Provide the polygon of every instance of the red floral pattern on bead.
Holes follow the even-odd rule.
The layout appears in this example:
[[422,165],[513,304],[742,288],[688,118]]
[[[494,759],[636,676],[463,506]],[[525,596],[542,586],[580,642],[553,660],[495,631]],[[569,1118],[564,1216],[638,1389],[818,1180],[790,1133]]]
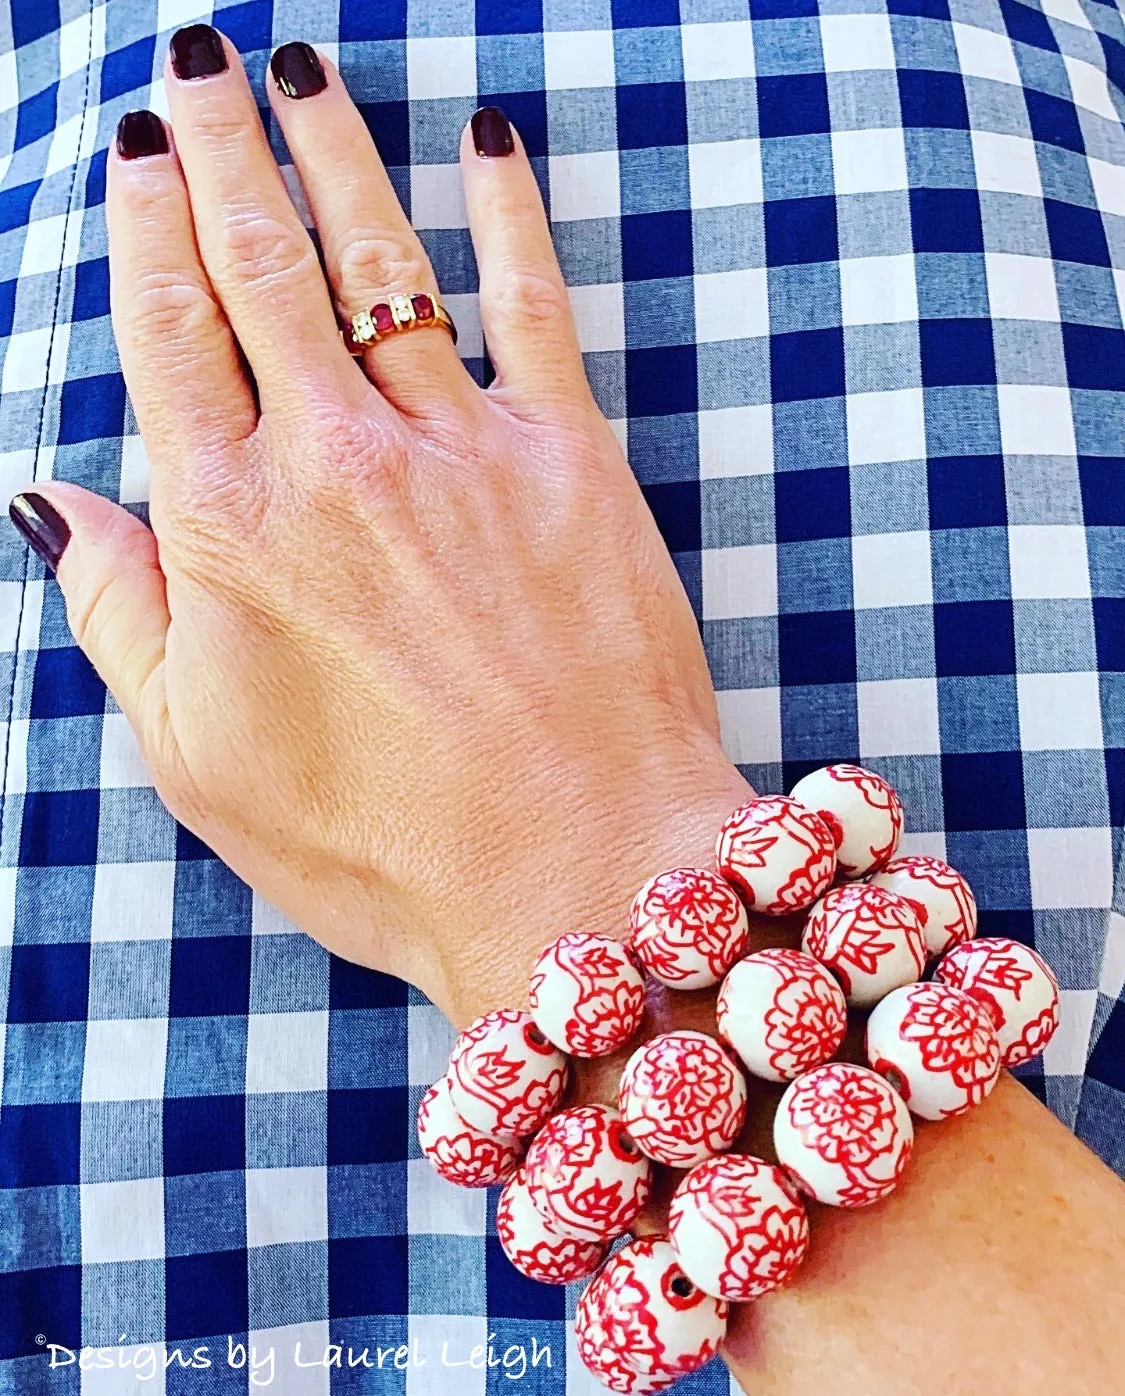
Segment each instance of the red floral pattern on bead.
[[1058,981],[1047,962],[1032,948],[1006,937],[984,937],[956,946],[940,960],[934,975],[936,980],[964,991],[982,1003],[991,1015],[1000,1040],[1002,1064],[1007,1067],[1017,1066],[1040,1054],[1059,1025]]
[[[703,1289],[731,1301],[750,1301],[782,1285],[805,1257],[809,1242],[808,1214],[781,1169],[748,1155],[727,1155],[698,1164],[679,1186],[670,1207],[669,1235],[685,1269]],[[706,1275],[692,1264],[692,1250],[700,1246],[700,1230],[707,1254],[694,1257],[700,1267],[708,1266]],[[716,1267],[716,1237],[722,1246],[721,1263]]]
[[529,1195],[540,1215],[560,1230],[587,1240],[608,1240],[624,1233],[646,1203],[651,1189],[651,1165],[624,1131],[618,1111],[603,1104],[570,1108],[551,1118],[535,1138],[527,1155],[526,1170]]
[[[882,778],[860,766],[849,763],[838,763],[824,768],[824,774],[836,782],[849,785],[858,790],[869,807],[887,815],[890,823],[890,832],[884,844],[870,847],[870,861],[865,869],[860,869],[856,865],[840,864],[839,871],[848,877],[861,871],[865,874],[879,871],[891,859],[900,841],[904,823],[904,813],[902,803],[896,791]],[[823,819],[825,811],[818,811]]]
[[594,1281],[591,1302],[608,1348],[624,1355],[627,1365],[644,1374],[677,1378],[699,1369],[716,1355],[724,1332],[729,1307],[725,1301],[708,1296],[685,1277],[667,1240],[653,1236],[637,1239],[612,1256]]
[[[550,1044],[540,1045],[528,1032],[538,1032],[529,1014],[515,1010],[497,1010],[477,1020],[458,1037],[451,1055],[449,1073],[454,1089],[454,1102],[461,1114],[473,1116],[469,1121],[484,1129],[483,1118],[488,1120],[487,1132],[508,1137],[522,1137],[535,1133],[559,1105],[568,1081],[567,1061]],[[479,1103],[471,1112],[470,1102]]]
[[923,936],[916,913],[905,899],[869,884],[859,883],[833,888],[815,907],[807,922],[803,939],[803,949],[830,967],[850,998],[855,992],[855,975],[877,978],[883,971],[882,960],[901,954],[904,947],[915,968],[914,978],[924,973],[927,958]]
[[521,1169],[508,1183],[498,1201],[496,1215],[497,1234],[505,1254],[518,1271],[528,1278],[547,1284],[565,1284],[587,1277],[600,1264],[605,1252],[605,1246],[552,1232],[532,1206],[528,1196],[525,1170]]
[[979,1104],[992,1089],[999,1067],[999,1048],[994,1029],[986,1009],[961,992],[942,992],[951,986],[921,984],[908,989],[909,1005],[898,1029],[902,1038],[918,1045],[925,1071],[948,1073],[966,1093],[967,1105]]
[[668,986],[704,987],[721,979],[732,964],[746,953],[749,941],[748,921],[744,907],[729,883],[709,870],[690,866],[668,870],[647,881],[634,900],[630,913],[630,944],[642,964]]
[[[566,933],[547,947],[536,962],[529,985],[529,1001],[532,1014],[547,1026],[549,1013],[552,1019],[548,1032],[563,1050],[582,1057],[602,1056],[625,1044],[638,1030],[644,1011],[644,985],[625,947],[606,937],[584,933]],[[554,1011],[561,997],[566,999],[565,1017],[556,1025]]]
[[778,971],[779,983],[772,1002],[765,1012],[766,1038],[771,1064],[778,1073],[792,1077],[823,1062],[839,1048],[847,1028],[846,1010],[824,976],[808,963],[809,957],[789,948],[772,948],[758,952]]
[[716,1040],[701,1032],[682,1031],[660,1034],[635,1052],[628,1062],[620,1082],[618,1104],[625,1127],[648,1157],[672,1166],[690,1166],[730,1147],[744,1121],[746,1106],[745,1082],[740,1072]]
[[603,1275],[597,1275],[584,1292],[576,1305],[575,1335],[578,1354],[584,1365],[610,1390],[628,1396],[644,1396],[665,1389],[676,1381],[674,1376],[643,1374],[630,1366],[624,1354],[613,1347],[602,1322],[598,1305],[598,1287]]
[[420,1102],[417,1121],[420,1144],[424,1154],[441,1177],[455,1185],[470,1188],[488,1187],[507,1179],[519,1165],[521,1151],[515,1143],[490,1138],[458,1118],[448,1098],[448,1083],[444,1077],[427,1091]]
[[[838,1206],[862,1206],[877,1201],[891,1191],[903,1173],[912,1153],[913,1139],[902,1134],[892,1088],[872,1070],[846,1063],[827,1063],[793,1082],[779,1108],[785,1109],[789,1122],[808,1148],[824,1162],[841,1168],[847,1182],[839,1191]],[[796,1174],[807,1190],[813,1190]]]
[[720,1038],[734,1048],[752,1073],[777,1081],[788,1081],[830,1058],[842,1044],[847,1025],[846,1007],[840,987],[827,969],[810,955],[790,948],[772,947],[751,954],[735,966],[724,981],[717,1004],[717,1018]]
[[764,914],[785,914],[806,909],[831,884],[836,864],[836,850],[832,833],[819,816],[788,797],[776,796],[755,799],[731,813],[720,831],[715,855],[721,875],[734,885],[751,908]]
[[1005,1055],[1005,1064],[1010,1067],[1020,1065],[1040,1055],[1058,1028],[1059,1022],[1059,1011],[1057,998],[1039,1014],[1025,1025],[1018,1039],[1009,1046]]
[[[910,902],[926,932],[927,947],[930,955],[939,955],[972,938],[976,934],[977,912],[975,899],[969,885],[962,875],[942,860],[924,855],[905,855],[888,862],[879,875],[877,884],[886,887],[889,881],[898,877],[900,885],[889,887]],[[936,928],[930,924],[929,910],[922,900],[911,897],[909,885],[912,881],[927,885],[947,894],[954,911],[942,924],[940,939]]]

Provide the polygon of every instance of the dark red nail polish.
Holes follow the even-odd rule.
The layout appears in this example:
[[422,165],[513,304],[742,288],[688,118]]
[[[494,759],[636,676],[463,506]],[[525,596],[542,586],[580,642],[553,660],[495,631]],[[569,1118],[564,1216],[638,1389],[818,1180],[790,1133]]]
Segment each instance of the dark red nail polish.
[[299,99],[317,95],[327,87],[327,78],[317,53],[309,44],[302,42],[291,42],[278,48],[272,56],[270,66],[275,82],[282,93],[291,98]]
[[482,107],[475,112],[471,119],[471,129],[474,146],[477,154],[483,157],[500,157],[510,155],[514,149],[511,127],[507,117],[498,107]]
[[120,158],[130,160],[168,153],[167,135],[163,123],[154,113],[146,110],[127,112],[119,122],[116,134],[116,148]]
[[171,61],[175,76],[181,80],[193,80],[222,73],[227,67],[227,59],[220,35],[210,25],[196,24],[181,29],[174,34],[170,42]]
[[56,569],[71,536],[69,525],[48,501],[37,493],[20,493],[10,502],[9,513],[12,522],[35,552],[52,571]]

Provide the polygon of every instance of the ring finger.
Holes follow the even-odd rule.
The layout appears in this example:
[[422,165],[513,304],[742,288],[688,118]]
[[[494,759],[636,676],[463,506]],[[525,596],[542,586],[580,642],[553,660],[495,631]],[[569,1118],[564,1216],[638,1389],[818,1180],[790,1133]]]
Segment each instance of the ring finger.
[[[421,243],[407,219],[365,125],[335,69],[305,43],[290,43],[277,50],[271,62],[270,98],[304,187],[321,240],[326,268],[344,323],[356,313],[386,300],[391,294],[436,294],[435,276]],[[461,363],[450,335],[443,328],[429,327],[386,336],[363,354],[364,370],[390,401],[409,415],[429,415],[436,402],[456,398],[467,407],[479,391]]]

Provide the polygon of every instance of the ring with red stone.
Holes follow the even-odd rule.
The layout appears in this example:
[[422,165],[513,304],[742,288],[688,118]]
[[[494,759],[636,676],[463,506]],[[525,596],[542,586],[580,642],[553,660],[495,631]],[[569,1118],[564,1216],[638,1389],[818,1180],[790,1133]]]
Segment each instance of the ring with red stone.
[[437,295],[431,291],[407,294],[395,293],[354,315],[342,332],[346,347],[354,355],[361,355],[369,348],[390,335],[411,329],[437,327],[447,330],[456,345],[457,331],[453,320]]

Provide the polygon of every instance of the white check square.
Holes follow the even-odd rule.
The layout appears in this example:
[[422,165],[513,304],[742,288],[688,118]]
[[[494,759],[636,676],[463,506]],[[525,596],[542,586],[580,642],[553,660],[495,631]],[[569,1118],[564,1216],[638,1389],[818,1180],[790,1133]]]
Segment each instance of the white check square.
[[326,1090],[328,1075],[328,1011],[250,1014],[247,1021],[246,1090],[248,1094],[284,1092],[320,1091]]
[[1060,673],[1025,673],[1016,675],[1021,746],[1024,751],[1069,750],[1079,749],[1101,750],[1103,745],[1099,675],[1094,672],[1064,672]]
[[80,1190],[82,1260],[84,1265],[163,1258],[164,1252],[164,1181],[160,1177],[82,1184]]

